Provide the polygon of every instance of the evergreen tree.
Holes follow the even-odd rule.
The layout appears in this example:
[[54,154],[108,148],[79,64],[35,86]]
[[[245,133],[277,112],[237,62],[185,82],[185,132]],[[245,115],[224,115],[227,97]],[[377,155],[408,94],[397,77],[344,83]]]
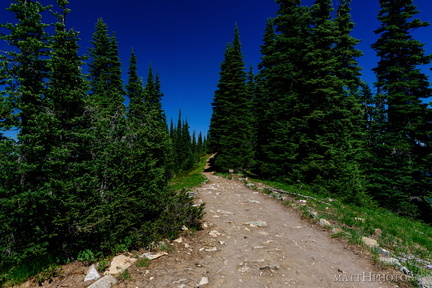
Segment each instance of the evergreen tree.
[[218,89],[215,93],[213,105],[213,112],[210,125],[210,149],[214,152],[218,152],[215,161],[215,168],[222,171],[228,171],[228,169],[233,169],[243,171],[251,168],[253,161],[253,152],[254,134],[253,123],[252,100],[247,88],[246,82],[247,80],[245,70],[238,28],[236,25],[234,33],[234,38],[233,42],[228,44],[225,53],[225,58],[221,65],[220,78],[218,85]]
[[16,20],[16,25],[9,23],[1,26],[10,32],[2,36],[3,40],[13,47],[12,51],[6,53],[8,88],[7,102],[13,106],[10,111],[20,111],[14,124],[20,131],[18,137],[19,145],[15,146],[9,141],[2,141],[2,156],[6,156],[1,162],[2,174],[0,196],[0,219],[2,223],[0,230],[1,240],[0,248],[2,257],[0,264],[7,264],[10,260],[19,263],[35,255],[42,257],[47,254],[50,238],[55,236],[55,231],[50,230],[52,215],[49,211],[53,198],[50,189],[45,189],[44,184],[49,178],[47,160],[53,144],[50,137],[51,128],[48,123],[54,116],[51,109],[51,103],[45,96],[46,89],[45,82],[47,75],[47,58],[49,51],[49,46],[47,34],[45,30],[48,25],[41,22],[42,13],[50,7],[43,7],[40,3],[31,1],[13,1],[7,10],[15,14]]
[[50,140],[54,143],[48,160],[50,178],[45,184],[46,188],[54,191],[53,200],[50,206],[50,210],[53,215],[52,229],[58,232],[55,247],[61,249],[60,254],[71,254],[80,252],[80,244],[89,240],[79,237],[80,216],[87,209],[92,196],[88,191],[86,171],[89,170],[91,156],[88,152],[88,124],[85,117],[86,105],[85,101],[87,89],[81,70],[83,63],[83,57],[78,56],[78,32],[66,29],[66,16],[71,11],[65,7],[70,3],[66,0],[57,0],[60,12],[54,14],[59,19],[55,25],[55,32],[51,39],[51,53],[48,62],[48,76],[46,98],[50,100],[51,104],[50,108],[54,116],[48,124],[51,128]]
[[137,58],[134,51],[132,50],[130,59],[129,63],[128,76],[128,82],[126,86],[126,93],[130,100],[129,105],[129,110],[128,112],[130,117],[138,117],[143,114],[143,111],[136,111],[142,104],[144,92],[142,79],[139,77],[137,69]]
[[361,68],[358,64],[357,58],[361,57],[364,54],[356,48],[360,40],[354,38],[350,35],[354,27],[351,17],[351,0],[342,0],[337,11],[337,16],[335,19],[337,32],[336,36],[335,51],[338,62],[340,66],[336,70],[336,76],[345,82],[344,88],[348,90],[350,95],[356,94],[362,85],[360,80],[361,72]]
[[92,40],[92,46],[89,50],[90,59],[89,68],[90,91],[86,115],[90,121],[91,140],[88,149],[92,156],[91,162],[92,164],[89,183],[92,185],[94,209],[90,210],[84,217],[83,230],[88,233],[87,237],[94,240],[95,246],[105,242],[103,249],[110,249],[111,242],[106,241],[107,238],[113,241],[119,240],[125,231],[121,230],[115,237],[112,233],[120,218],[115,218],[117,200],[122,199],[127,192],[124,188],[124,166],[125,152],[127,144],[125,140],[125,116],[126,112],[124,107],[123,86],[121,76],[121,64],[118,54],[118,46],[114,34],[109,34],[107,25],[100,18],[96,24]]
[[257,127],[258,131],[257,146],[257,172],[266,177],[277,178],[288,181],[294,181],[293,170],[293,164],[297,161],[301,131],[304,125],[301,121],[307,103],[300,102],[305,79],[305,65],[304,58],[308,50],[307,44],[310,40],[309,21],[310,16],[308,7],[301,6],[299,0],[280,0],[276,17],[267,22],[264,38],[264,43],[261,47],[262,61],[259,66],[258,84],[258,92],[256,96],[255,103],[258,119]]
[[306,124],[307,129],[303,131],[305,138],[300,141],[299,171],[303,182],[313,184],[321,189],[323,193],[337,195],[350,202],[360,202],[365,200],[365,184],[362,178],[359,163],[362,146],[362,116],[360,107],[356,99],[349,94],[350,82],[355,81],[357,76],[353,71],[358,66],[352,65],[350,74],[338,76],[341,67],[346,66],[347,50],[352,49],[351,45],[335,47],[338,42],[338,35],[337,22],[333,21],[331,14],[333,9],[331,0],[317,0],[312,7],[311,36],[310,49],[305,58],[308,71],[304,89],[302,102],[308,105],[303,118]]
[[380,0],[381,9],[378,15],[381,25],[375,32],[380,38],[371,46],[376,52],[379,59],[378,66],[373,69],[377,77],[375,85],[377,89],[376,102],[376,108],[382,116],[378,118],[377,127],[378,134],[370,150],[374,155],[370,177],[373,184],[371,192],[384,206],[406,215],[416,216],[420,213],[413,203],[410,203],[410,197],[431,197],[429,180],[430,170],[428,165],[424,165],[423,159],[430,154],[428,142],[428,134],[429,112],[422,100],[431,96],[431,88],[426,75],[421,71],[419,66],[431,63],[431,56],[425,54],[423,44],[413,38],[410,31],[428,26],[429,23],[413,18],[418,12],[412,0],[393,1],[385,0]]

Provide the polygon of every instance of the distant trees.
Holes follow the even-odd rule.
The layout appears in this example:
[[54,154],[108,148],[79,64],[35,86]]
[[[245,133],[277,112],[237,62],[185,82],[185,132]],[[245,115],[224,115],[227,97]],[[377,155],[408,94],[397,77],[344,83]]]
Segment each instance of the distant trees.
[[[85,58],[78,55],[78,33],[67,27],[66,16],[69,12],[67,0],[57,0],[57,5],[46,7],[35,1],[15,0],[8,10],[16,15],[16,24],[4,24],[1,39],[11,46],[11,50],[0,54],[0,79],[2,87],[0,106],[0,132],[13,128],[19,131],[16,141],[0,136],[0,248],[0,286],[20,266],[32,266],[31,274],[51,263],[75,259],[80,252],[87,251],[100,256],[140,246],[163,237],[173,237],[183,225],[197,226],[203,207],[195,207],[187,194],[171,190],[168,183],[173,173],[173,147],[160,101],[162,96],[160,80],[150,70],[146,86],[138,75],[136,55],[131,55],[128,84],[124,88],[117,41],[101,18],[97,22],[93,36],[87,77],[81,73]],[[57,19],[50,36],[48,25],[43,23],[43,16],[49,9]],[[125,95],[130,98],[129,108],[125,108]],[[189,146],[194,144],[189,134]]]

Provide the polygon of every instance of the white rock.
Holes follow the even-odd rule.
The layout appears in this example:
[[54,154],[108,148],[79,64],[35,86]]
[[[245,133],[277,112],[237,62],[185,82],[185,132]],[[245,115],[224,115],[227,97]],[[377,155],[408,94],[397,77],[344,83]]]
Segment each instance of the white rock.
[[125,255],[119,255],[115,257],[114,257],[112,261],[111,260],[110,268],[103,274],[106,275],[110,274],[113,275],[118,274],[130,267],[133,264],[138,260],[136,258],[132,258]]
[[432,288],[432,276],[427,276],[425,277],[419,278],[418,280],[418,284],[420,288]]
[[214,230],[210,232],[209,233],[210,236],[215,238],[223,234],[221,234],[221,233],[216,230]]
[[184,242],[183,241],[182,237],[179,238],[172,241],[178,243],[180,243]]
[[364,244],[370,248],[377,247],[379,246],[376,240],[375,240],[371,238],[366,237],[362,237],[362,241]]
[[219,209],[218,208],[217,213],[224,214],[234,214],[231,212],[227,211]]
[[260,221],[261,220],[257,221],[253,221],[244,223],[253,227],[255,226],[258,227],[266,227],[267,225],[268,224],[264,221]]
[[153,260],[159,258],[163,256],[168,255],[168,253],[166,252],[161,252],[154,254],[150,254],[152,253],[148,252],[143,254],[139,257],[141,258],[144,258],[145,257],[151,260]]
[[87,287],[90,288],[110,288],[112,284],[116,284],[117,282],[117,280],[111,275],[106,275],[94,283]]
[[319,224],[324,227],[331,226],[331,223],[325,219],[321,218],[319,221]]
[[402,266],[398,259],[389,257],[379,257],[379,260],[384,263],[390,265],[394,265],[398,267],[401,267]]
[[217,247],[213,247],[211,248],[205,249],[205,252],[213,252],[218,250]]
[[200,280],[199,286],[205,285],[209,284],[208,278],[206,277],[202,277],[201,282]]
[[96,265],[91,265],[87,272],[86,276],[84,280],[84,282],[89,281],[96,280],[100,278],[100,276],[95,266]]

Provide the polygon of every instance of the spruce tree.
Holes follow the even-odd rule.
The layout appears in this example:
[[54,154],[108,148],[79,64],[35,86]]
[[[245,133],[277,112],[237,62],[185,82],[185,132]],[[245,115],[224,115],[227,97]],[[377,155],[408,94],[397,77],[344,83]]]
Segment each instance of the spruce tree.
[[11,175],[6,175],[2,172],[3,179],[0,194],[0,215],[2,223],[0,230],[1,244],[2,265],[12,261],[18,263],[37,255],[41,257],[45,256],[49,243],[49,237],[54,235],[54,231],[48,231],[52,220],[49,208],[51,199],[50,191],[44,190],[44,184],[49,178],[49,174],[44,172],[45,165],[52,143],[49,136],[51,128],[46,121],[53,117],[49,101],[45,97],[45,82],[47,75],[47,58],[49,51],[48,39],[46,31],[47,24],[42,23],[42,13],[50,7],[43,7],[40,3],[31,1],[13,1],[7,10],[15,14],[16,25],[9,23],[1,26],[10,32],[2,36],[3,40],[13,47],[11,52],[6,52],[7,70],[7,76],[9,84],[8,95],[14,104],[13,110],[19,112],[15,125],[20,131],[18,137],[19,145],[14,147],[9,141],[2,143],[3,148],[14,154],[6,157],[2,164],[1,170],[10,172],[11,167],[15,169]]
[[[354,48],[350,45],[337,46],[339,33],[337,23],[331,17],[333,9],[331,0],[317,0],[312,7],[311,36],[310,49],[305,58],[307,65],[307,77],[304,88],[302,103],[307,103],[308,108],[304,112],[303,120],[308,130],[304,131],[304,138],[300,142],[299,164],[298,168],[303,182],[312,184],[326,194],[338,195],[348,201],[359,202],[366,200],[365,191],[365,184],[361,176],[359,161],[362,138],[361,124],[362,118],[361,110],[358,102],[351,94],[348,88],[355,87],[349,82],[358,81],[356,73],[352,72],[357,66],[350,63],[351,75],[339,75],[342,66],[346,66],[347,58],[346,51]],[[343,35],[348,39],[348,35]]]
[[95,208],[87,213],[82,229],[88,233],[87,237],[93,240],[95,244],[105,243],[103,249],[110,249],[111,242],[107,242],[103,239],[119,240],[123,235],[124,230],[120,231],[118,235],[111,234],[121,218],[115,218],[117,200],[124,197],[124,176],[124,169],[123,162],[127,144],[124,137],[125,127],[125,118],[124,93],[121,75],[121,64],[118,54],[118,45],[114,33],[109,33],[107,24],[98,18],[92,40],[92,46],[89,50],[90,59],[89,68],[89,79],[90,91],[87,103],[87,117],[90,121],[91,140],[88,149],[92,156],[91,162],[92,164],[89,183],[91,183]]
[[336,76],[341,80],[345,82],[344,87],[346,89],[353,95],[357,94],[359,89],[362,85],[360,80],[361,72],[361,68],[356,60],[364,54],[359,50],[356,47],[360,41],[351,36],[351,33],[354,27],[351,17],[351,0],[342,0],[338,8],[335,20],[336,24],[336,36],[335,51],[339,66],[336,70]]
[[251,168],[253,164],[253,152],[254,134],[253,123],[252,100],[247,88],[247,80],[243,58],[238,27],[236,26],[234,32],[234,38],[233,42],[228,44],[225,51],[224,60],[221,65],[220,78],[218,88],[215,92],[214,100],[212,104],[213,108],[213,112],[210,125],[210,149],[214,152],[218,152],[215,161],[215,168],[221,171],[228,171],[228,169],[234,169],[238,171],[243,171]]
[[259,65],[258,84],[258,91],[255,101],[255,108],[258,115],[257,132],[257,172],[266,177],[289,181],[295,181],[296,176],[292,164],[296,163],[299,151],[299,142],[302,136],[301,130],[305,130],[304,123],[300,122],[307,104],[299,101],[303,90],[305,74],[304,70],[305,66],[304,58],[308,50],[307,44],[310,40],[309,21],[310,16],[308,7],[301,6],[299,0],[278,0],[279,8],[275,18],[268,20],[263,40],[264,44],[261,47],[262,61]]
[[370,178],[373,185],[370,193],[386,207],[406,215],[418,216],[419,212],[415,205],[410,201],[410,197],[430,197],[429,165],[425,166],[423,160],[430,152],[427,144],[428,140],[428,131],[427,127],[430,120],[429,112],[423,100],[431,96],[430,84],[425,74],[419,68],[431,62],[431,56],[425,54],[424,45],[414,38],[411,34],[413,30],[428,26],[429,23],[413,18],[418,12],[412,0],[393,1],[385,0],[380,0],[380,10],[378,15],[381,25],[375,32],[380,38],[371,46],[376,52],[379,59],[378,66],[373,69],[377,77],[376,87],[377,91],[375,102],[380,116],[377,120],[377,128],[378,134],[370,150],[374,156]]

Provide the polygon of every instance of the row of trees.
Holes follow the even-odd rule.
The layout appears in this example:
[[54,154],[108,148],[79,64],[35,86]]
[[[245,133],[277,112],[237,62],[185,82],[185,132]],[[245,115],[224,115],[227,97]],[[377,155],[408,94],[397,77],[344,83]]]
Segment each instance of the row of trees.
[[[176,143],[189,144],[190,153],[203,153],[203,138],[199,147],[190,137],[187,125],[178,126],[175,130],[169,131],[161,104],[162,95],[159,76],[150,69],[146,83],[138,75],[136,54],[132,51],[129,64],[127,85],[123,85],[117,39],[100,18],[97,22],[87,57],[79,56],[78,33],[66,27],[66,17],[69,12],[67,0],[57,0],[57,5],[46,7],[35,1],[13,0],[8,10],[16,15],[16,24],[4,24],[1,39],[9,44],[10,50],[0,55],[0,80],[3,88],[0,109],[0,130],[18,129],[17,140],[0,136],[0,255],[0,272],[7,271],[8,267],[54,259],[74,259],[82,251],[90,250],[101,255],[146,244],[160,237],[173,237],[183,225],[194,226],[202,215],[203,207],[193,207],[188,195],[171,190],[168,183],[173,174],[184,167],[173,161],[183,148]],[[50,12],[55,16],[55,24],[43,24],[43,16]],[[88,59],[88,75],[81,72]],[[125,95],[130,99],[129,106],[125,106]]]
[[[350,0],[341,0],[335,14],[330,0],[316,0],[312,6],[302,6],[300,0],[277,0],[279,7],[275,18],[268,20],[261,49],[262,57],[257,76],[246,73],[241,51],[238,28],[235,28],[234,41],[227,46],[221,69],[218,89],[215,93],[209,137],[209,147],[212,152],[218,152],[214,165],[221,170],[234,169],[252,172],[261,176],[285,181],[294,184],[306,184],[316,191],[325,195],[337,196],[346,201],[358,204],[366,204],[375,200],[385,207],[401,214],[430,220],[432,191],[431,182],[431,110],[424,101],[431,96],[431,88],[427,77],[420,69],[422,65],[430,64],[432,57],[424,53],[423,44],[413,38],[410,32],[429,24],[413,18],[418,12],[412,0],[395,1],[380,0],[381,9],[378,16],[382,24],[375,32],[379,38],[372,46],[380,60],[374,71],[377,77],[375,94],[361,79],[361,70],[356,59],[363,54],[356,47],[359,41],[350,35],[354,25],[351,19]],[[231,131],[237,131],[234,138]]]

